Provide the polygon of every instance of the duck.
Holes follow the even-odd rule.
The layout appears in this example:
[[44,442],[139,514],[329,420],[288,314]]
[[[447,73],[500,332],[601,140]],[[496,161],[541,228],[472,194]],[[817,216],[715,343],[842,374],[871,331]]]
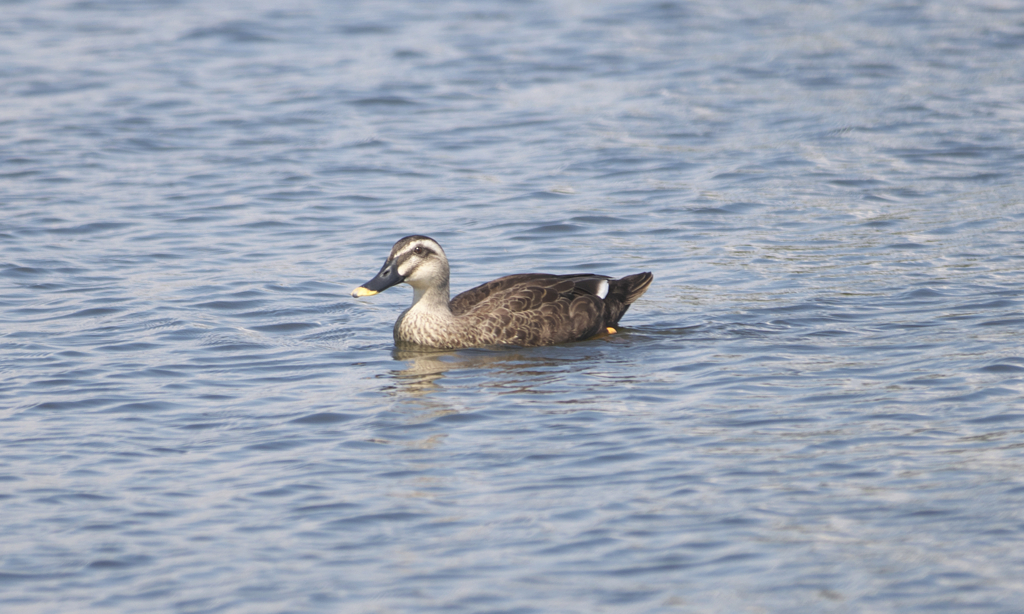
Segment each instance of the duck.
[[651,272],[643,272],[616,279],[603,275],[530,273],[509,275],[485,283],[450,298],[450,267],[445,252],[437,241],[424,235],[410,235],[397,240],[377,275],[352,291],[352,297],[369,297],[404,282],[413,288],[412,305],[398,317],[393,330],[396,346],[441,349],[456,349],[498,345],[543,346],[584,340],[617,332],[618,322],[632,304],[644,294],[654,279]]

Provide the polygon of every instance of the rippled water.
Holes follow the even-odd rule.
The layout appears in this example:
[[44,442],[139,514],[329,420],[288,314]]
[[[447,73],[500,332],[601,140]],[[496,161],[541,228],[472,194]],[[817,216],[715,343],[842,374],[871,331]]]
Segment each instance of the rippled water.
[[[4,612],[1015,612],[1024,598],[1024,179],[1024,18],[1010,2],[379,2],[183,2],[3,2],[0,26],[0,583]],[[412,295],[405,286],[362,301],[347,293],[375,273],[394,240],[414,232],[438,238],[452,259],[454,291],[515,271],[655,272],[655,285],[626,315],[620,335],[556,347],[399,354],[390,327]]]

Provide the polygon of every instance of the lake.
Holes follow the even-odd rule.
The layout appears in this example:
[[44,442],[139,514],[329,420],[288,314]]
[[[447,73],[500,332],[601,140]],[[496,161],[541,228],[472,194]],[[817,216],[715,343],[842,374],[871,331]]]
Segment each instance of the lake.
[[[1024,599],[1024,25],[1018,4],[1005,2],[588,1],[150,2],[4,1],[0,34],[0,610],[23,613],[108,612],[184,613],[1017,612]],[[348,292],[376,274],[394,241],[412,233],[438,239],[451,261],[453,294],[502,275],[521,272],[655,273],[654,283],[610,336],[557,346],[413,352],[395,349],[391,326],[412,297],[405,285],[358,300]]]

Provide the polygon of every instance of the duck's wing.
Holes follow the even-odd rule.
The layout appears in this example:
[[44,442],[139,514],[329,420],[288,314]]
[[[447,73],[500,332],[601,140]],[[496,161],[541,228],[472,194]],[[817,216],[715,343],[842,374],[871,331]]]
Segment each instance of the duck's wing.
[[557,275],[533,273],[506,276],[467,291],[451,299],[450,306],[455,315],[473,323],[485,343],[511,343],[521,345],[544,345],[587,338],[601,332],[605,315],[604,300],[610,289],[609,276],[582,274]]
[[529,273],[505,276],[475,287],[456,296],[450,302],[451,311],[457,316],[484,306],[504,306],[514,311],[520,311],[535,308],[547,301],[552,301],[563,295],[575,296],[589,294],[604,298],[607,294],[610,277],[590,274],[578,274],[558,275],[539,273]]

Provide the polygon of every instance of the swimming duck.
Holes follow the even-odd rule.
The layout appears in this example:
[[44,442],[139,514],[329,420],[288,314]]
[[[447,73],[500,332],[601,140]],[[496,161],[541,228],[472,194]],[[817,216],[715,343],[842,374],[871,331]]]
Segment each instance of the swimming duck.
[[649,271],[615,279],[603,275],[583,274],[558,275],[538,273],[510,275],[488,282],[464,292],[449,300],[449,263],[441,246],[432,238],[413,234],[397,241],[377,276],[352,291],[354,297],[372,296],[404,281],[414,288],[412,305],[400,315],[394,327],[395,344],[451,349],[501,344],[525,346],[541,346],[586,339],[601,334],[614,332],[619,320],[631,304],[644,294],[654,277]]

